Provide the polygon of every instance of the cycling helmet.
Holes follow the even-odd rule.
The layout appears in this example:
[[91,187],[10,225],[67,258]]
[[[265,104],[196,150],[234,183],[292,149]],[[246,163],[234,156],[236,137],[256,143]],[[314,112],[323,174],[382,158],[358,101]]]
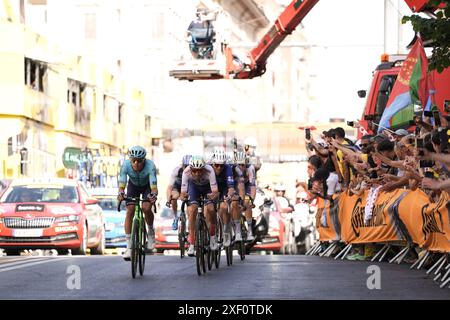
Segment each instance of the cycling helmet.
[[192,157],[192,155],[184,155],[182,159],[182,165],[184,166],[188,166],[190,162],[190,160]]
[[247,158],[245,152],[240,151],[235,154],[235,164],[246,164],[247,162]]
[[197,169],[201,169],[205,167],[205,162],[202,156],[192,156],[189,162],[189,164],[190,168]]
[[286,191],[286,189],[284,185],[280,183],[276,184],[274,187],[274,191]]
[[224,151],[225,150],[219,149],[215,149],[213,153],[213,154],[211,162],[214,164],[225,164],[227,159],[227,157]]
[[141,159],[145,158],[147,153],[145,149],[143,147],[139,146],[134,146],[129,150],[128,154],[130,158],[134,158]]

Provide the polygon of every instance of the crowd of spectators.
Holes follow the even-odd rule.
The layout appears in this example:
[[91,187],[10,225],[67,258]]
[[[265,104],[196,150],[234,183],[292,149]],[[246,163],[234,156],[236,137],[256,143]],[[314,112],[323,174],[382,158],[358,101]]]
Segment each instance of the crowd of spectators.
[[[435,114],[431,117],[415,117],[414,122],[415,126],[410,126],[410,131],[403,129],[393,131],[389,129],[379,130],[377,135],[364,135],[359,141],[352,141],[346,137],[344,128],[339,127],[322,132],[318,138],[306,133],[306,144],[309,157],[307,171],[309,179],[307,183],[298,182],[296,186],[305,190],[309,201],[318,197],[322,198],[326,201],[333,201],[335,195],[341,192],[359,195],[368,189],[375,198],[378,192],[389,192],[399,188],[414,190],[420,188],[429,196],[430,202],[435,202],[442,191],[450,191],[450,158],[446,119]],[[373,250],[367,245],[364,253],[360,247],[348,257],[360,260],[370,258]],[[355,127],[359,126],[358,122]]]

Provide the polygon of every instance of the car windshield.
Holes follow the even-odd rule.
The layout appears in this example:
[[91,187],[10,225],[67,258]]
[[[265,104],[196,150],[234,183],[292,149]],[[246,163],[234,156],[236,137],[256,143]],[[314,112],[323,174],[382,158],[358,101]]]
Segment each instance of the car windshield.
[[65,203],[78,203],[79,201],[77,190],[74,186],[37,186],[29,185],[27,186],[15,186],[8,189],[2,197],[1,202],[8,203],[33,202]]
[[[118,202],[116,198],[117,197],[97,197],[99,206],[104,210],[112,211],[116,211],[117,213]],[[125,203],[126,202],[122,202],[120,210],[126,210]]]

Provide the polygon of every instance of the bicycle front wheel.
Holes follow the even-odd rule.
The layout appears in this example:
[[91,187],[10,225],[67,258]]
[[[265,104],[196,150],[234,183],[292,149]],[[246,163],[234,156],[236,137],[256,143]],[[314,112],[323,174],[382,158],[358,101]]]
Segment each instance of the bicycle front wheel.
[[[213,256],[214,252],[210,249],[210,239],[209,230],[208,228],[205,220],[203,220],[204,241],[204,255],[206,255],[205,259],[207,262],[208,266],[208,270],[211,270],[212,268],[213,260]],[[206,270],[204,267],[204,271],[206,274]]]
[[183,258],[185,254],[186,236],[185,237],[186,229],[186,222],[185,218],[181,217],[180,216],[180,220],[178,232],[179,245],[180,253],[180,257]]
[[146,225],[143,219],[140,223],[140,232],[139,251],[138,249],[139,255],[139,272],[141,276],[144,274],[145,264],[145,260],[146,256],[145,252],[147,240],[147,234]]
[[134,278],[136,277],[138,261],[139,257],[139,224],[137,220],[133,220],[132,230],[131,249],[131,269],[132,277]]
[[205,269],[205,264],[203,252],[204,250],[203,244],[204,242],[204,234],[202,229],[203,225],[201,220],[197,219],[196,224],[195,244],[196,260],[197,273],[200,277],[202,273],[202,266],[204,271]]
[[218,215],[216,229],[216,233],[218,241],[218,249],[215,251],[214,256],[214,261],[216,269],[218,269],[220,265],[221,254],[221,250],[223,245],[223,226],[222,219]]

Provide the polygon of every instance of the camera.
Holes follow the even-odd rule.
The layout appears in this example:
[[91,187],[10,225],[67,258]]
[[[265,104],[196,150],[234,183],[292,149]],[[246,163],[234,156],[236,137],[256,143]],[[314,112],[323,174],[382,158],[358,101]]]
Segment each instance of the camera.
[[347,121],[347,125],[351,127],[354,127],[354,123],[355,125],[354,121]]

